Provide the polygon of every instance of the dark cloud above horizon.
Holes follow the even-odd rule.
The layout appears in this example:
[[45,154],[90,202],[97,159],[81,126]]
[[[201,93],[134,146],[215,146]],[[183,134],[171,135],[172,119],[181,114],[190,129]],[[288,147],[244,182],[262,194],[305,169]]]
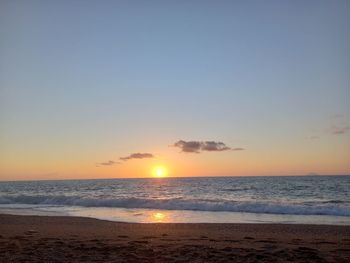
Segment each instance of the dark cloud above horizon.
[[180,148],[182,152],[195,153],[199,153],[199,152],[201,149],[201,142],[195,141],[188,141],[188,142],[181,140],[177,141],[179,142],[174,143],[173,147],[174,146]]
[[230,149],[233,151],[242,151],[246,149],[239,147],[235,148]]
[[225,143],[221,142],[209,141],[189,141],[179,140],[172,145],[181,149],[181,152],[192,153],[199,153],[205,151],[215,152],[228,151],[230,150],[235,151],[240,151],[245,149],[243,148],[234,148],[228,147]]
[[121,163],[120,162],[116,162],[111,160],[108,161],[99,163],[96,164],[97,167],[102,166],[111,166],[117,164]]
[[150,158],[154,158],[154,155],[150,153],[133,153],[128,156],[124,157],[120,157],[119,159],[125,161],[127,161],[133,159],[141,159]]
[[231,148],[226,146],[223,142],[208,141],[200,143],[202,144],[201,150],[204,151],[223,151],[230,150]]

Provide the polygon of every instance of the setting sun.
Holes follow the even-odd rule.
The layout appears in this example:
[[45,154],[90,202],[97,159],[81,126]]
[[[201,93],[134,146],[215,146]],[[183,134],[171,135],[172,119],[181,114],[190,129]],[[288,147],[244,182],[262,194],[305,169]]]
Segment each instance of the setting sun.
[[168,174],[168,172],[166,168],[162,166],[157,166],[155,167],[154,167],[152,171],[152,175],[153,177],[157,177],[161,178],[162,177],[166,177]]

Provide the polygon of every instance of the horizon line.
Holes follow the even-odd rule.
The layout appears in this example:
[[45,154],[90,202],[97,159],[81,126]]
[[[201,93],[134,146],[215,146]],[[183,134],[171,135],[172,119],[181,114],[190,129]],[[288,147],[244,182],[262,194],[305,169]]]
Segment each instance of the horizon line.
[[0,178],[0,183],[7,182],[23,182],[44,181],[70,181],[91,180],[119,180],[128,179],[126,180],[135,179],[153,179],[157,180],[172,179],[176,179],[183,178],[187,179],[192,178],[209,178],[236,177],[316,177],[337,176],[350,176],[350,174],[301,174],[299,175],[229,175],[207,176],[169,176],[160,178],[158,177],[128,177],[106,178],[83,178],[61,179],[40,179],[24,180],[18,179],[20,180],[1,180]]

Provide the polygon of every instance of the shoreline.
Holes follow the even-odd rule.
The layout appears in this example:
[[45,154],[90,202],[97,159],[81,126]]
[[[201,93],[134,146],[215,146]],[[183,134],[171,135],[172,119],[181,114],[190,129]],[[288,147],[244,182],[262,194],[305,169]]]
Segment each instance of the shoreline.
[[29,262],[34,261],[65,262],[104,262],[108,261],[117,262],[218,262],[240,261],[244,262],[259,261],[286,262],[348,262],[350,258],[350,226],[287,224],[221,223],[134,223],[118,222],[82,217],[60,216],[27,216],[0,214],[0,257],[7,262]]
[[[125,224],[146,225],[152,224],[163,225],[234,225],[265,226],[298,226],[323,227],[333,227],[350,228],[350,224],[348,225],[320,224],[296,223],[276,223],[272,222],[250,223],[252,222],[246,223],[240,222],[236,223],[236,222],[231,223],[211,222],[139,222],[117,221],[111,220],[85,216],[65,215],[64,214],[60,215],[52,212],[52,214],[27,214],[5,213],[0,211],[0,223],[3,218],[8,216],[19,217],[27,217],[31,219],[34,218],[55,218],[53,219],[60,218],[66,220],[72,219],[81,220],[94,220],[107,223]],[[0,228],[1,231],[1,225]]]
[[[62,212],[54,211],[45,211],[35,210],[35,212],[31,209],[14,209],[0,209],[0,216],[5,215],[17,216],[40,217],[49,217],[72,218],[91,219],[101,221],[118,223],[135,224],[210,224],[247,225],[293,225],[316,226],[337,226],[350,227],[350,221],[342,222],[331,223],[327,223],[317,221],[312,223],[308,223],[311,221],[258,221],[260,222],[252,221],[242,221],[244,220],[236,221],[221,222],[213,221],[214,222],[208,221],[182,221],[178,222],[164,221],[136,221],[118,220],[111,218],[105,217],[101,217],[89,215],[85,215],[80,213],[76,214],[70,214]],[[309,217],[311,215],[297,215],[261,214],[249,213],[227,212],[223,213],[230,213],[243,214],[265,216],[270,216],[296,217]],[[169,210],[147,209],[141,209],[145,211],[149,210],[150,214],[161,214],[165,211],[169,212]],[[186,210],[175,210],[180,213],[189,212]],[[345,218],[342,216],[333,216],[340,219]],[[311,217],[319,216],[317,215],[313,215]],[[319,215],[321,217],[325,217],[323,215]],[[199,212],[197,211],[189,211],[192,212]],[[171,209],[170,212],[174,212]]]
[[328,215],[310,215],[288,214],[255,213],[249,212],[208,211],[188,210],[172,210],[158,209],[138,208],[92,207],[68,206],[50,209],[46,207],[17,207],[0,205],[0,214],[44,216],[63,216],[91,218],[116,222],[141,223],[207,223],[230,224],[237,224],[241,223],[252,224],[275,224],[320,225],[333,225],[350,226],[350,217],[346,216]]

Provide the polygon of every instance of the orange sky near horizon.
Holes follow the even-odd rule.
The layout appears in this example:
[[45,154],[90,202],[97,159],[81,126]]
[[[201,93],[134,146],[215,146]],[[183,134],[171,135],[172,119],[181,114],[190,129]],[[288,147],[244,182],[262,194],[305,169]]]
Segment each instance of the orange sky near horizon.
[[[67,154],[61,155],[53,155],[43,153],[19,152],[14,152],[12,156],[8,154],[1,154],[0,180],[33,180],[82,179],[117,178],[125,178],[152,177],[152,169],[158,165],[167,168],[169,177],[216,176],[248,176],[271,175],[306,175],[312,173],[323,175],[345,175],[350,174],[350,167],[348,159],[349,149],[344,146],[341,152],[339,146],[327,151],[318,151],[319,146],[315,145],[311,148],[309,144],[309,150],[297,151],[295,147],[290,147],[290,151],[286,152],[272,148],[267,155],[263,149],[255,149],[251,146],[241,151],[232,151],[189,153],[180,152],[177,148],[165,146],[161,153],[160,148],[154,150],[154,158],[138,159],[131,159],[123,162],[117,158],[99,157],[92,152],[83,155],[73,154],[67,145]],[[95,160],[107,161],[112,160],[120,162],[112,165],[98,165]],[[119,156],[112,153],[106,153],[105,156]],[[303,140],[304,145],[311,142]],[[338,155],[332,154],[336,151]]]

